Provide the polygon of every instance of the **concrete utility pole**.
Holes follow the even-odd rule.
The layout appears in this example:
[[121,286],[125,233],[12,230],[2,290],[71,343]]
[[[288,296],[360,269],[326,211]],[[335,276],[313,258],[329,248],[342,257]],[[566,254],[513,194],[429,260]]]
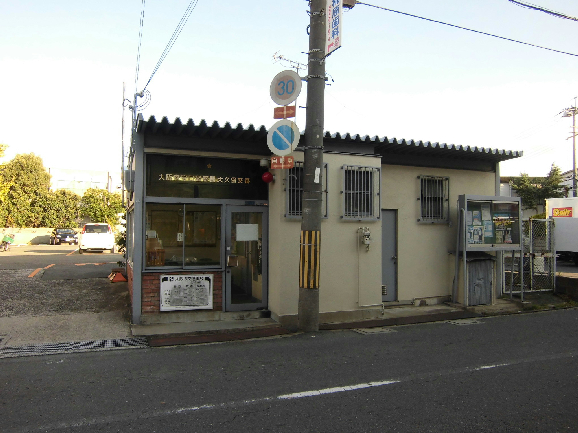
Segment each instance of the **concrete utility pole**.
[[566,108],[564,111],[563,117],[573,117],[572,141],[573,139],[573,164],[572,185],[573,197],[577,197],[577,182],[576,159],[576,124],[575,120],[578,108],[576,106],[576,97],[574,107]]
[[325,59],[326,18],[325,14],[326,0],[310,0],[310,24],[307,85],[307,97],[303,175],[304,179],[300,248],[298,321],[299,330],[306,332],[319,331],[319,289],[321,234],[323,153],[324,115]]

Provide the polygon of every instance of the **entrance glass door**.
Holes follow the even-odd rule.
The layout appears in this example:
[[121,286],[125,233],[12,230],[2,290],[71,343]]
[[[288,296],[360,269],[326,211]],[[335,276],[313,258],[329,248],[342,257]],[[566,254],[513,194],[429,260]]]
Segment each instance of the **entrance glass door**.
[[267,309],[267,247],[268,243],[267,236],[267,223],[268,219],[267,208],[256,206],[227,206],[226,217],[226,250],[225,307],[227,311],[243,311],[263,309]]

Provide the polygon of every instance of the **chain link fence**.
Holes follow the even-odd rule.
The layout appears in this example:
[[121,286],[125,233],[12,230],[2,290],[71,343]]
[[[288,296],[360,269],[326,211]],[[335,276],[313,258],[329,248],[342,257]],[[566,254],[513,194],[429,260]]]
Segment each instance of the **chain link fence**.
[[521,277],[523,273],[523,292],[548,291],[553,291],[555,287],[555,261],[553,219],[532,219],[522,222],[523,236],[523,272],[520,272],[520,253],[507,252],[503,253],[504,285],[503,293],[521,292]]

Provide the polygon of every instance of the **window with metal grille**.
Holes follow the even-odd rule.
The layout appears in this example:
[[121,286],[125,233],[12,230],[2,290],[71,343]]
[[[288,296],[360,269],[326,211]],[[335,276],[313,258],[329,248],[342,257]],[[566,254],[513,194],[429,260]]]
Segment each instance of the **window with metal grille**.
[[380,168],[372,167],[343,165],[343,211],[342,218],[347,219],[363,220],[372,219],[379,219],[380,211]]
[[[303,162],[296,161],[294,167],[287,170],[286,184],[286,217],[301,218],[302,214],[303,182]],[[322,217],[326,219],[328,214],[327,201],[327,165],[325,162],[322,177]]]
[[420,203],[420,217],[417,222],[428,223],[447,223],[449,220],[449,178],[436,176],[417,176],[420,183],[420,196],[418,199]]

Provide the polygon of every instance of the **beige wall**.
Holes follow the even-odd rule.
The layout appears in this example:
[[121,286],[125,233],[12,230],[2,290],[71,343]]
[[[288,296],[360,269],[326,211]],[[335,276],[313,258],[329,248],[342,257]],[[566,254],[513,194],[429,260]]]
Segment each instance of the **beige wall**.
[[[382,169],[382,209],[398,209],[398,300],[403,301],[412,301],[416,298],[424,298],[451,295],[451,282],[453,278],[453,261],[456,257],[448,253],[455,250],[457,231],[457,200],[459,195],[464,194],[486,195],[491,196],[495,195],[495,173],[472,171],[384,165]],[[449,176],[449,188],[450,224],[426,224],[418,223],[420,202],[416,199],[420,196],[418,175]]]
[[[344,221],[341,217],[342,201],[342,164],[381,167],[381,208],[398,210],[398,300],[411,301],[416,299],[451,295],[454,256],[448,252],[455,250],[456,237],[457,199],[460,194],[495,195],[495,173],[473,171],[382,165],[377,157],[330,154],[324,153],[324,160],[328,165],[328,197],[329,217],[322,220],[321,274],[320,285],[320,313],[379,310],[381,305],[382,263],[382,236],[381,221]],[[299,244],[301,224],[299,220],[285,218],[285,170],[271,170],[276,180],[269,185],[269,308],[275,317],[295,316],[298,310]],[[417,222],[419,215],[419,175],[449,176],[451,224],[421,224]],[[372,244],[368,252],[360,243],[358,229],[367,226],[371,229]],[[255,156],[214,153],[181,152],[185,154],[201,154],[206,156],[261,159]],[[303,152],[294,152],[295,161],[303,161]],[[159,151],[149,147],[148,152]]]
[[[359,156],[324,154],[324,162],[328,164],[328,218],[322,220],[320,296],[320,313],[343,311],[351,311],[370,306],[381,305],[381,221],[344,221],[341,217],[342,201],[342,172],[341,168],[343,164],[380,167],[380,158]],[[269,305],[272,312],[280,316],[297,314],[299,286],[298,282],[299,268],[299,244],[301,224],[299,220],[290,220],[285,217],[285,170],[275,170],[276,181],[270,185],[269,196],[270,215],[269,294]],[[368,252],[360,243],[358,227],[370,227],[373,244]],[[303,156],[302,152],[295,152],[296,161],[302,161]]]

